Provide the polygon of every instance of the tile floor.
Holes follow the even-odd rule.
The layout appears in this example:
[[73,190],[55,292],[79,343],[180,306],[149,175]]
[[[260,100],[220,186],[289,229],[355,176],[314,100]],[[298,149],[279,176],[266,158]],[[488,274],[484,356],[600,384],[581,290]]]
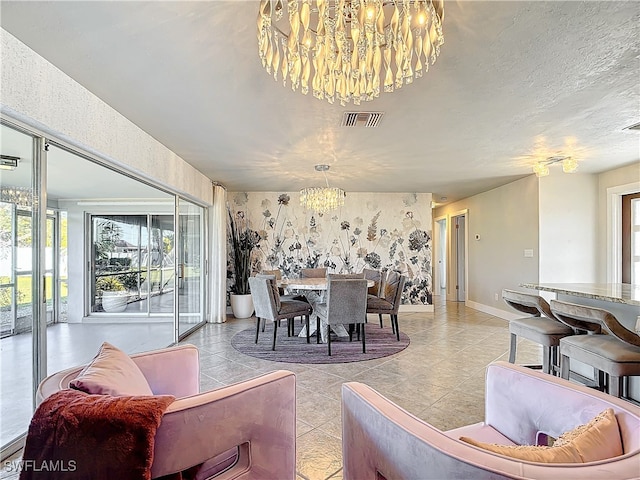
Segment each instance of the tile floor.
[[[341,450],[340,393],[341,384],[348,381],[356,381],[368,384],[410,412],[440,429],[449,429],[483,420],[484,371],[487,364],[498,359],[507,360],[509,340],[508,323],[504,320],[466,307],[462,304],[439,301],[435,313],[404,313],[399,316],[400,329],[412,338],[409,347],[396,355],[375,360],[345,364],[310,365],[270,362],[246,356],[232,348],[229,341],[235,333],[255,324],[254,319],[230,320],[225,324],[209,324],[184,341],[199,346],[201,353],[201,389],[210,389],[236,382],[275,369],[286,369],[296,373],[297,389],[297,480],[342,479]],[[522,363],[540,363],[542,348],[523,339],[519,344],[517,362]]]
[[[448,429],[483,420],[485,366],[494,360],[507,360],[509,342],[508,323],[504,320],[466,307],[461,303],[447,302],[435,297],[435,313],[404,313],[399,316],[400,329],[412,338],[409,347],[396,355],[375,360],[345,364],[309,365],[271,362],[247,356],[236,351],[230,344],[231,337],[239,331],[254,325],[255,319],[230,319],[224,324],[208,324],[183,341],[198,346],[201,353],[201,389],[205,390],[224,386],[276,369],[286,369],[296,373],[297,387],[297,480],[342,479],[340,407],[340,385],[348,381],[359,381],[367,384],[418,417],[441,429]],[[518,363],[540,363],[541,347],[522,339],[518,346]],[[0,478],[13,479],[18,476],[2,470]]]

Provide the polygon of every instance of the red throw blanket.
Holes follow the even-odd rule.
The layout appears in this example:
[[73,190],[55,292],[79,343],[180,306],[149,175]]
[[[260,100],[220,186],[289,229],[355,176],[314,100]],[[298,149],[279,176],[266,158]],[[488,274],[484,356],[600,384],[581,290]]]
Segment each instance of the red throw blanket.
[[50,396],[37,409],[30,424],[23,456],[20,480],[101,480],[150,479],[155,435],[165,409],[176,399],[172,396],[124,396],[92,395],[74,390],[62,390]]

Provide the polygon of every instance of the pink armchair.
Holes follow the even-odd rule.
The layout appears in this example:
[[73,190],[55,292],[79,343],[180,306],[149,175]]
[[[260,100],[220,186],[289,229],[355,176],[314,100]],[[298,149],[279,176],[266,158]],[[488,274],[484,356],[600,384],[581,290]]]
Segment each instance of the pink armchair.
[[[276,371],[236,384],[203,393],[199,392],[199,351],[194,345],[183,345],[130,356],[144,375],[155,395],[170,394],[178,399],[168,407],[156,432],[152,470],[152,478],[173,474],[203,463],[196,478],[205,478],[221,471],[219,478],[290,479],[295,479],[296,445],[296,412],[295,375],[287,371]],[[37,392],[37,404],[57,391],[68,388],[69,384],[83,369],[79,366],[53,374],[41,382]]]
[[[506,478],[529,479],[625,479],[640,478],[640,407],[600,392],[534,370],[504,362],[497,362],[488,366],[486,380],[485,421],[448,431],[441,431],[415,417],[365,385],[358,383],[345,383],[342,388],[342,414],[343,476],[345,480],[355,480],[367,478],[404,479],[501,479]],[[609,459],[586,463],[540,463],[514,459],[484,450],[459,440],[462,435],[482,442],[509,445],[535,444],[538,434],[543,432],[555,438],[561,434],[587,422],[607,408],[613,408],[618,424],[622,441],[623,455]]]

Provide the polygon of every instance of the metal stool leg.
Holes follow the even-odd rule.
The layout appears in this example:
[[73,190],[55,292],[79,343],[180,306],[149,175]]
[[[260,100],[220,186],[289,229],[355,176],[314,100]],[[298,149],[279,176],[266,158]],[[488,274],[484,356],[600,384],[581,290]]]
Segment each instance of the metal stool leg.
[[550,356],[551,357],[550,347],[546,346],[543,346],[543,360],[542,371],[545,373],[550,374],[551,372],[550,368],[551,362]]
[[568,380],[569,379],[570,365],[570,360],[568,356],[564,355],[561,354],[560,369],[560,374],[561,378]]
[[560,374],[559,355],[559,347],[557,346],[552,346],[551,348],[550,346],[551,364],[551,374],[555,376],[559,376]]
[[514,364],[515,363],[517,344],[517,336],[511,332],[510,339],[509,362],[510,363]]
[[609,375],[608,393],[613,396],[620,398],[622,393],[621,384],[623,377]]

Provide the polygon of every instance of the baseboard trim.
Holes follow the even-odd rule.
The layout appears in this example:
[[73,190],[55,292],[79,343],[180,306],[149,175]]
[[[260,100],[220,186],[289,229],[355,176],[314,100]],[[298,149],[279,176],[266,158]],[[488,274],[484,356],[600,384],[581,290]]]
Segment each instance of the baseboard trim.
[[405,313],[416,312],[434,312],[434,305],[428,305],[408,304],[402,304],[399,308],[399,312]]
[[468,300],[465,302],[465,306],[494,316],[508,321],[520,318],[524,315],[521,314],[510,312],[503,310],[490,306],[479,303],[472,301]]

